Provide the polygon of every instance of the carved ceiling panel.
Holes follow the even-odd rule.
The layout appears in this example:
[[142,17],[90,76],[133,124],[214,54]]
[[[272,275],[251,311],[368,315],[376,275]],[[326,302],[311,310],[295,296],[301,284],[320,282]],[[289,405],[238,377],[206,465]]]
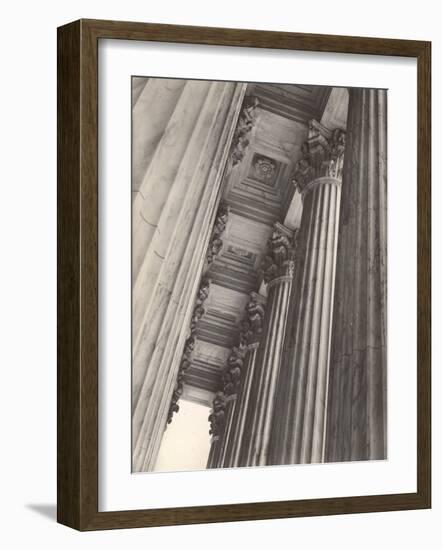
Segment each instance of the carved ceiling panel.
[[248,294],[251,290],[256,290],[257,282],[257,270],[266,251],[267,242],[272,230],[271,226],[258,222],[231,212],[223,238],[223,248],[210,268],[210,276],[214,284],[225,287],[238,293]]
[[249,137],[250,142],[243,156],[241,163],[237,164],[231,172],[225,187],[224,200],[230,207],[232,212],[249,219],[269,225],[280,219],[287,209],[293,192],[290,180],[290,176],[294,165],[301,156],[301,147],[307,136],[308,129],[306,125],[293,120],[287,119],[258,107],[254,125]]
[[[220,385],[222,380],[222,373],[229,355],[231,351],[230,347],[224,347],[211,342],[207,342],[197,338],[190,367],[186,370],[184,388],[189,387],[197,388],[207,392],[216,392]],[[190,395],[188,400],[192,400]]]
[[198,340],[211,343],[218,346],[230,347],[237,337],[240,325],[248,299],[248,295],[212,282],[210,294],[205,304],[205,314],[199,323],[196,335]]
[[264,184],[267,186],[274,188],[276,184],[278,173],[281,167],[281,163],[267,156],[261,154],[255,153],[249,168],[249,172],[248,177],[251,179]]
[[[321,120],[331,89],[323,87],[276,84],[251,84],[247,92],[253,102],[253,122],[247,132],[247,146],[242,148],[224,184],[223,202],[228,212],[219,245],[209,265],[207,276],[211,279],[210,292],[204,303],[204,314],[198,323],[195,335],[196,342],[190,366],[185,373],[188,394],[186,398],[202,403],[210,403],[209,399],[222,386],[222,373],[232,348],[238,343],[241,322],[244,318],[250,292],[258,290],[259,279],[257,271],[267,250],[268,242],[275,222],[285,220],[287,227],[293,229],[299,226],[302,209],[301,195],[297,193],[291,179],[294,167],[302,156],[301,148],[308,136],[308,122],[312,119]],[[340,120],[344,114],[332,102],[325,113],[330,119]]]
[[328,87],[306,85],[257,83],[252,85],[250,92],[259,99],[260,107],[283,117],[305,123],[312,118],[321,119],[332,88]]

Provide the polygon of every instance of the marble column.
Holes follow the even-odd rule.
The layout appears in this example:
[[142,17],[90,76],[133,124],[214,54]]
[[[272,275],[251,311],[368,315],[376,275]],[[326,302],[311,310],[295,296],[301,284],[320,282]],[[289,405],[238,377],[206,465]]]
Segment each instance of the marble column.
[[207,469],[211,469],[220,467],[220,461],[221,451],[226,422],[226,412],[227,402],[226,397],[223,391],[218,391],[215,396],[212,409],[208,418],[210,425],[209,433],[212,437],[207,465]]
[[341,214],[336,279],[335,308],[332,333],[326,452],[326,461],[340,461],[382,459],[387,457],[386,434],[386,388],[387,262],[387,96],[386,90],[366,89],[350,89],[347,146],[342,185]]
[[137,92],[133,99],[132,110],[133,114],[132,125],[132,199],[141,202],[140,191],[148,185],[148,181],[143,182],[149,166],[164,135],[166,128],[173,121],[172,115],[186,86],[187,80],[154,78],[147,79],[135,78],[132,81],[133,90]]
[[218,458],[218,448],[220,436],[212,436],[210,442],[210,447],[208,459],[206,467],[206,469],[213,469],[219,467],[217,466]]
[[345,134],[343,130],[330,131],[315,121],[311,121],[309,131],[309,137],[303,148],[303,156],[297,164],[294,173],[294,181],[302,193],[303,209],[297,241],[296,264],[296,275],[290,300],[289,317],[276,399],[278,404],[273,420],[271,450],[268,462],[274,464],[323,462],[330,341],[334,284],[343,157],[345,145]]
[[[149,112],[149,118],[144,117],[144,126],[135,129],[140,142],[145,144],[146,154],[134,154],[134,163],[139,157],[145,160],[137,170],[139,185],[133,203],[133,395],[132,401],[133,471],[147,471],[153,468],[166,423],[175,382],[187,335],[184,328],[190,324],[194,303],[220,196],[221,181],[226,166],[229,148],[241,108],[246,85],[222,82],[184,81],[183,86],[169,89],[144,99],[155,79],[149,79],[137,100],[133,110],[144,108],[143,113]],[[161,119],[152,127],[150,116]],[[149,136],[139,136],[143,129]]]
[[262,268],[264,280],[267,284],[267,297],[266,312],[250,390],[251,396],[248,403],[245,423],[246,434],[243,440],[240,453],[239,464],[245,466],[266,465],[268,457],[270,442],[272,419],[276,406],[276,392],[286,326],[289,300],[294,269],[293,252],[293,232],[288,229],[280,223],[276,223],[271,237],[269,241],[269,251],[263,262]]
[[227,360],[222,379],[222,393],[224,400],[222,431],[217,429],[219,437],[214,446],[213,452],[211,452],[211,467],[228,467],[232,465],[233,448],[239,437],[239,432],[243,433],[245,420],[246,405],[250,397],[251,383],[256,354],[256,348],[254,344],[261,333],[264,321],[265,310],[264,306],[266,299],[255,292],[251,292],[249,301],[245,309],[245,318],[241,321],[237,347],[234,346]]
[[216,429],[218,438],[215,449],[211,454],[211,468],[225,467],[225,458],[232,432],[233,422],[236,405],[236,399],[241,383],[244,372],[248,350],[248,344],[240,338],[237,346],[233,346],[232,350],[227,360],[222,377],[222,389],[215,398],[214,403],[214,407],[221,393],[223,397],[223,414],[222,429]]
[[229,439],[223,465],[225,467],[234,467],[239,465],[240,452],[242,448],[245,435],[246,423],[246,415],[251,397],[251,389],[255,369],[258,347],[259,349],[259,342],[253,342],[248,345],[248,353],[246,358],[243,381],[236,396],[235,409],[233,413],[232,425]]

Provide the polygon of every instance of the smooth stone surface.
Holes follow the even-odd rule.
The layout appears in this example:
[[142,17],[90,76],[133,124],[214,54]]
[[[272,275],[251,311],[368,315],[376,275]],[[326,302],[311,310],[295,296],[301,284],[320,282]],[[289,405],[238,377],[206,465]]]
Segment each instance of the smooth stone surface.
[[[142,186],[144,199],[134,201],[134,242],[138,243],[134,251],[133,324],[133,467],[134,471],[147,471],[153,469],[166,422],[169,405],[186,337],[185,327],[189,325],[209,238],[220,196],[219,190],[228,150],[226,146],[232,136],[244,92],[244,86],[222,82],[206,83],[187,81],[145,175]],[[136,216],[146,212],[149,208],[149,216],[156,226],[153,231]],[[156,199],[146,204],[154,194]]]
[[344,166],[336,284],[335,307],[331,348],[331,357],[326,454],[326,461],[381,459],[387,458],[387,411],[386,407],[387,335],[387,145],[386,137],[387,113],[387,92],[383,90],[350,89],[346,156]]

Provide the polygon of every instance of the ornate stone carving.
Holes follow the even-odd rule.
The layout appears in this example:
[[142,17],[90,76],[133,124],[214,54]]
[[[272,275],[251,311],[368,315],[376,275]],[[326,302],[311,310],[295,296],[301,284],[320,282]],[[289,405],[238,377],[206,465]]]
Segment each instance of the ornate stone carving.
[[222,239],[218,238],[219,237],[215,237],[210,241],[207,253],[207,260],[209,265],[212,263],[216,256],[220,253],[221,249],[222,249],[223,243]]
[[283,265],[284,261],[288,260],[292,246],[292,240],[286,232],[281,231],[280,226],[275,225],[272,235],[268,242],[270,252],[276,265],[281,266]]
[[330,154],[329,167],[328,165],[329,176],[337,178],[342,180],[342,176],[344,157],[346,142],[346,132],[341,129],[335,129],[332,134]]
[[229,212],[229,208],[226,204],[221,203],[218,209],[212,234],[217,236],[221,235],[224,231],[226,226],[227,221]]
[[245,317],[240,324],[240,344],[245,345],[249,345],[257,340],[262,332],[264,324],[265,308],[262,300],[256,292],[250,292],[250,300],[245,309]]
[[179,412],[179,407],[178,402],[182,395],[184,387],[184,376],[185,372],[189,367],[191,363],[191,357],[194,349],[195,341],[191,335],[186,341],[182,359],[179,368],[177,378],[172,396],[172,398],[168,413],[167,422],[169,424],[172,422],[173,414]]
[[260,182],[271,186],[275,183],[275,179],[277,175],[277,165],[276,161],[266,156],[255,153],[252,163],[249,175],[254,179]]
[[292,176],[292,181],[296,186],[300,192],[304,191],[309,183],[321,177],[332,177],[338,179],[342,179],[342,172],[345,147],[346,132],[339,128],[332,130],[328,129],[313,119],[309,124],[309,133],[307,141],[303,144],[301,149],[302,155],[301,159],[296,163]]
[[243,319],[240,324],[240,343],[246,345],[250,344],[254,340],[255,336],[255,333],[252,328],[250,323],[247,319]]
[[223,240],[220,238],[225,230],[228,218],[229,212],[229,205],[221,204],[218,209],[214,225],[208,247],[206,258],[209,265],[213,262],[215,258],[220,252],[223,246]]
[[265,308],[259,301],[256,293],[252,292],[250,295],[250,300],[246,307],[246,313],[248,321],[253,332],[258,335],[262,332],[263,328],[265,312]]
[[267,284],[279,276],[284,275],[293,275],[293,264],[296,234],[297,232],[294,233],[281,224],[276,223],[272,234],[268,241],[268,253],[263,259],[260,266],[259,273]]
[[190,332],[191,336],[195,335],[199,321],[203,317],[205,313],[205,309],[203,305],[208,296],[210,288],[211,280],[207,278],[203,278],[200,285],[195,302],[195,307],[192,316],[190,326]]
[[222,391],[218,391],[215,396],[213,403],[212,411],[208,418],[210,423],[210,427],[209,434],[215,436],[221,435],[224,429],[225,423],[225,419],[226,399],[224,394]]
[[253,128],[256,118],[256,110],[259,103],[258,98],[251,96],[246,96],[244,99],[242,108],[232,141],[231,152],[230,152],[232,164],[234,166],[239,163],[240,163],[250,142],[249,135]]
[[195,341],[194,337],[190,336],[186,341],[184,349],[183,356],[181,363],[181,370],[186,370],[190,365],[191,359],[195,345]]
[[183,354],[179,368],[170,406],[168,412],[167,423],[170,424],[173,418],[173,414],[179,411],[178,401],[182,395],[184,387],[184,379],[185,371],[191,366],[191,359],[195,343],[195,336],[199,321],[205,315],[205,309],[203,305],[209,294],[210,289],[211,279],[207,278],[203,278],[200,285],[195,301],[195,305],[190,324],[190,335],[185,344]]
[[259,273],[262,277],[265,283],[268,283],[277,276],[278,272],[278,267],[274,261],[272,256],[268,254],[262,259],[261,265],[259,269]]
[[200,306],[204,303],[208,296],[210,290],[211,280],[210,278],[203,278],[200,284],[200,285],[195,302],[196,307]]
[[234,394],[238,388],[241,379],[241,375],[245,357],[248,351],[248,346],[240,341],[239,346],[234,346],[230,355],[227,361],[226,368],[223,374],[223,378],[224,394],[228,396]]
[[204,307],[200,306],[196,306],[193,312],[190,327],[190,332],[192,336],[196,333],[196,331],[198,324],[199,320],[202,318],[205,313],[205,311]]

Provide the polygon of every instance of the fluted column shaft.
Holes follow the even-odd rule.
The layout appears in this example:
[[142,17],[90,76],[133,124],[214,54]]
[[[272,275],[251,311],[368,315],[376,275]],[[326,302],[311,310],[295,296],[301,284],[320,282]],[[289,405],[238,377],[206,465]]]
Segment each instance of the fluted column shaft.
[[216,394],[213,401],[213,405],[208,419],[210,424],[209,434],[212,436],[207,466],[208,469],[211,469],[220,467],[222,449],[223,445],[223,439],[225,434],[226,420],[226,410],[228,405],[224,391],[219,390]]
[[387,94],[386,90],[350,89],[347,147],[343,176],[338,255],[336,278],[335,309],[332,333],[327,435],[326,440],[326,461],[339,461],[386,458],[386,399],[387,251],[387,216],[386,211],[387,179],[387,144],[386,139],[387,111]]
[[323,462],[327,385],[328,380],[329,350],[332,312],[341,180],[335,177],[325,176],[310,181],[303,189],[303,212],[298,237],[296,276],[290,301],[289,317],[290,323],[287,331],[277,395],[278,411],[273,421],[270,464],[280,464]]
[[[186,81],[182,90],[156,95],[155,104],[150,103],[150,109],[160,109],[164,115],[157,127],[162,129],[160,140],[145,139],[149,161],[144,168],[139,167],[140,186],[133,202],[133,394],[132,428],[133,438],[133,471],[147,471],[153,468],[167,419],[168,411],[186,338],[184,327],[189,326],[192,309],[219,200],[222,176],[227,161],[228,149],[240,110],[245,87],[231,83],[207,83]],[[143,96],[151,89],[149,80],[134,106],[134,110],[143,107]],[[163,108],[161,99],[174,105]],[[149,121],[145,120],[145,127],[149,127]]]
[[228,467],[233,465],[234,449],[239,453],[241,446],[238,439],[242,439],[246,424],[245,419],[248,404],[253,390],[252,383],[256,359],[257,340],[263,331],[265,312],[265,297],[251,291],[249,301],[245,309],[245,316],[241,322],[238,337],[238,345],[233,347],[225,366],[222,379],[223,386],[221,391],[216,394],[213,404],[213,410],[209,418],[211,425],[210,433],[220,436],[218,440],[214,440],[210,458],[210,467]]
[[212,436],[211,441],[208,459],[207,465],[207,469],[209,469],[218,468],[219,454],[220,436]]
[[275,405],[275,395],[286,325],[288,307],[293,271],[293,232],[281,224],[276,222],[272,235],[269,239],[267,254],[263,260],[260,271],[264,281],[267,285],[267,301],[263,323],[258,332],[259,340],[259,347],[254,358],[253,369],[250,373],[250,378],[247,382],[248,392],[241,397],[242,417],[242,436],[234,455],[234,465],[249,466],[266,464],[269,447],[271,423]]
[[226,449],[223,461],[223,467],[233,467],[239,465],[239,459],[244,437],[246,422],[246,415],[249,402],[251,398],[251,390],[259,343],[255,342],[249,345],[249,350],[246,358],[245,373],[244,378],[241,384],[238,392],[235,397],[235,401],[230,428],[228,435],[228,439],[226,443]]
[[276,401],[276,389],[282,354],[283,344],[286,327],[288,308],[293,272],[293,261],[289,260],[291,265],[287,267],[287,273],[276,278],[269,282],[267,307],[264,331],[258,352],[256,369],[254,375],[252,394],[248,409],[247,422],[247,431],[248,435],[241,455],[241,465],[248,466],[266,465],[268,458],[273,415],[278,407]]
[[219,439],[217,448],[214,453],[213,466],[215,468],[221,468],[228,467],[226,460],[226,454],[228,450],[229,441],[230,441],[233,434],[233,425],[235,409],[237,404],[237,394],[231,394],[226,397],[225,418],[225,425],[222,433]]

